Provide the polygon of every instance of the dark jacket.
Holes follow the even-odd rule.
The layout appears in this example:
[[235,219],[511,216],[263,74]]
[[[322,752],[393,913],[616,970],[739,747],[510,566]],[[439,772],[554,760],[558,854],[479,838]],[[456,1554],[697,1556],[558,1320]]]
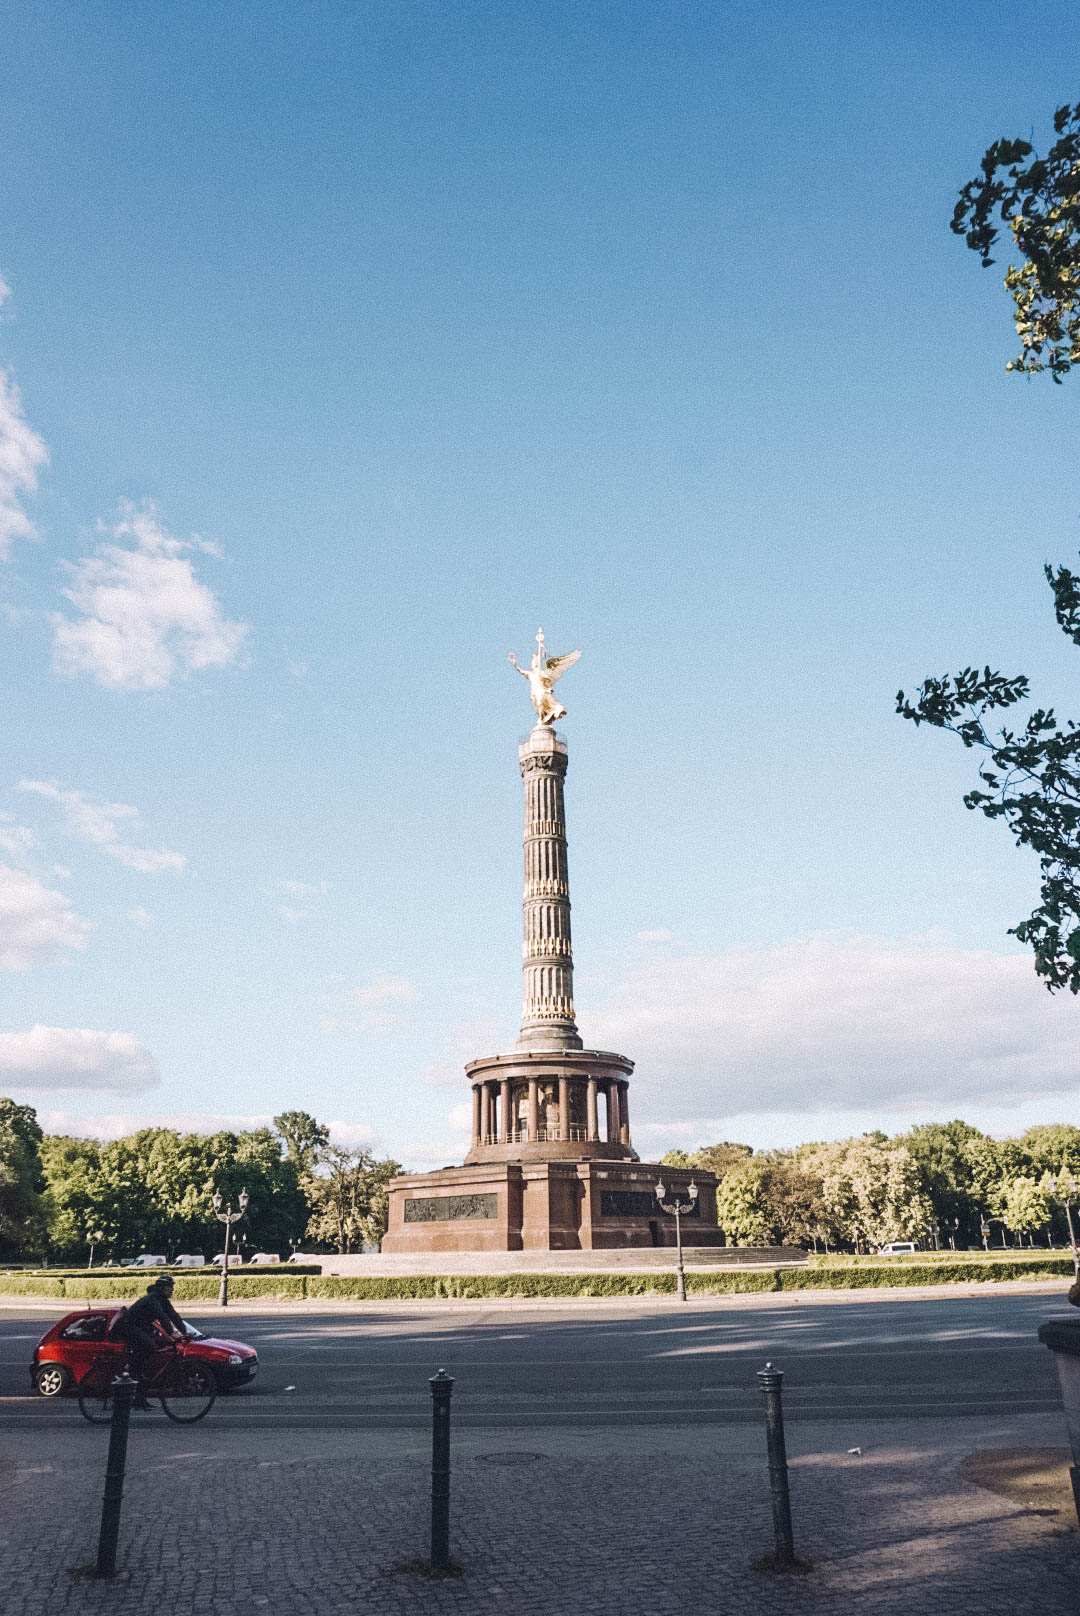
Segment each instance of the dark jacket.
[[131,1330],[152,1334],[155,1325],[159,1325],[168,1334],[176,1333],[186,1335],[182,1320],[168,1299],[156,1287],[151,1286],[146,1293],[132,1304],[119,1319],[114,1332],[122,1338]]

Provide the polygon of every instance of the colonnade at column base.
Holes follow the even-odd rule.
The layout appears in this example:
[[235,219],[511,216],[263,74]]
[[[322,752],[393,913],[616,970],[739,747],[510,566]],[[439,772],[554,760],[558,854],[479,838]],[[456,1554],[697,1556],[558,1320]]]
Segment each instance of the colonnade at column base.
[[628,1085],[634,1062],[614,1052],[560,1047],[523,1048],[519,1045],[515,1050],[474,1060],[465,1067],[472,1087],[472,1138],[465,1164],[506,1161],[635,1160],[629,1124]]

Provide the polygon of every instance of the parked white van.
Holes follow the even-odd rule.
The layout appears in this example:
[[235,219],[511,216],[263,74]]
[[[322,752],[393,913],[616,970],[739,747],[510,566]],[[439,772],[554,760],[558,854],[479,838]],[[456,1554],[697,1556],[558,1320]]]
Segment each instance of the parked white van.
[[885,1255],[914,1254],[919,1250],[915,1242],[894,1241],[887,1243],[880,1248],[879,1254]]
[[145,1268],[154,1267],[168,1267],[168,1259],[163,1255],[156,1255],[144,1253],[136,1257],[132,1266]]
[[202,1254],[179,1254],[173,1258],[172,1266],[194,1268],[205,1266],[206,1260]]

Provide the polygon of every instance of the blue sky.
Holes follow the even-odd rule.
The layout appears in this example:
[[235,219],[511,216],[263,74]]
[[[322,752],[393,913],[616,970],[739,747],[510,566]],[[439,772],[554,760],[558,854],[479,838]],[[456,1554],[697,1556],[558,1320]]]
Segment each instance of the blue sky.
[[998,1132],[1078,1112],[1080,1006],[1047,996],[1007,931],[1033,904],[1036,864],[959,803],[975,767],[958,746],[894,718],[894,691],[973,660],[1031,674],[1044,698],[1076,712],[1080,663],[1055,627],[1041,566],[1080,547],[1075,389],[1005,375],[1014,346],[1006,293],[947,230],[955,194],[998,134],[1046,134],[1054,106],[1077,97],[1075,8],[1060,3],[954,7],[712,4],[133,4],[28,5],[8,19],[0,79],[7,119],[0,193],[0,359],[7,376],[0,419],[0,629],[5,775],[0,781],[0,1089],[36,1104],[48,1126],[107,1132],[147,1119],[255,1119],[298,1105],[416,1166],[461,1155],[465,1060],[513,1042],[520,1000],[518,739],[532,715],[505,653],[527,654],[541,622],[553,651],[583,651],[564,684],[578,1016],[585,1041],[635,1058],[634,1137],[643,1155],[728,1134],[765,1144],[962,1113]]

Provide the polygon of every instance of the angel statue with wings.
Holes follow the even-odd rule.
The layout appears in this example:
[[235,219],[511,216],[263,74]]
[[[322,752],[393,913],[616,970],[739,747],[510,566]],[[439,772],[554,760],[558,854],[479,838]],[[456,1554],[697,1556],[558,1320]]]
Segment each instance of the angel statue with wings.
[[529,681],[531,698],[540,724],[549,726],[565,715],[566,709],[553,697],[553,685],[566,669],[578,660],[581,654],[578,650],[561,656],[547,657],[543,632],[541,628],[537,633],[537,650],[528,669],[518,665],[514,652],[508,653],[508,659],[518,672]]

